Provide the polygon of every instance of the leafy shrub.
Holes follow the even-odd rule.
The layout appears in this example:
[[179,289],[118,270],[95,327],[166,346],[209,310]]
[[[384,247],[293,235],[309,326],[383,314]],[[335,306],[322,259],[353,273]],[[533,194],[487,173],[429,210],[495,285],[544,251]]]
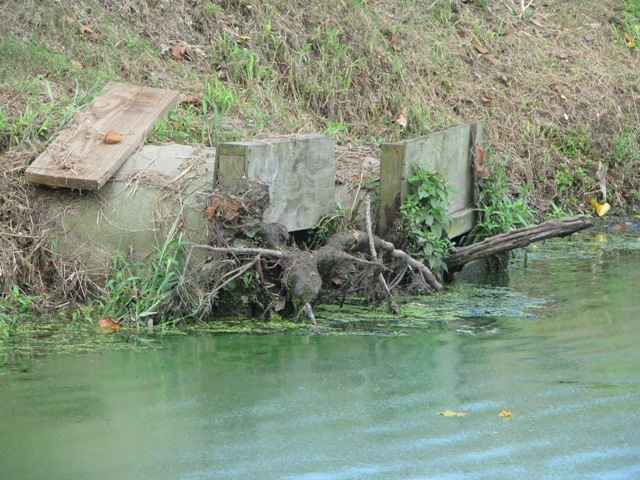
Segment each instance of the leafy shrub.
[[426,264],[437,274],[447,270],[444,260],[452,245],[445,230],[452,220],[446,212],[448,201],[448,193],[446,185],[440,176],[421,167],[420,167],[415,169],[408,178],[409,190],[400,211],[404,217],[403,229],[407,236],[408,243],[405,247],[413,256]]

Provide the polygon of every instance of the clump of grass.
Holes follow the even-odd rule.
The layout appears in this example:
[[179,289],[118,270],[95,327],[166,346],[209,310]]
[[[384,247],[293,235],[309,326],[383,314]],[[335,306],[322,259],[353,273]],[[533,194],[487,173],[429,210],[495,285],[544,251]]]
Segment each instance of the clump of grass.
[[85,310],[88,316],[100,318],[107,317],[112,318],[118,322],[129,321],[139,325],[151,326],[161,324],[175,324],[201,308],[194,296],[198,291],[197,287],[187,289],[182,279],[187,255],[187,246],[176,230],[175,224],[161,247],[142,261],[129,261],[125,255],[120,254],[115,257],[100,296],[90,302]]
[[19,323],[24,321],[34,319],[34,314],[33,303],[38,297],[25,295],[17,285],[13,285],[8,295],[0,298],[0,343],[14,334]]

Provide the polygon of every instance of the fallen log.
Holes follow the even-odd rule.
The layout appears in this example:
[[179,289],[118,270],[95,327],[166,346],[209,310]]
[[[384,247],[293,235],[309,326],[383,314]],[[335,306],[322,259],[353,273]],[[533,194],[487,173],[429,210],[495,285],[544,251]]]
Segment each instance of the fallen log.
[[486,239],[478,243],[465,247],[459,248],[456,252],[444,259],[450,273],[460,270],[466,263],[496,255],[518,248],[522,248],[536,242],[556,237],[563,237],[592,226],[592,222],[582,215],[568,218],[550,220],[540,224],[518,229]]

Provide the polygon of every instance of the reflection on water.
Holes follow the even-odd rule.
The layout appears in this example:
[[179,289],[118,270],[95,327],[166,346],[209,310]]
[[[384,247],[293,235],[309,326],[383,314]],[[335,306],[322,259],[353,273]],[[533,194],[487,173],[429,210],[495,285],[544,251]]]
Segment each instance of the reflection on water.
[[[528,254],[526,269],[521,258],[495,288],[506,293],[491,300],[498,305],[507,294],[547,300],[530,315],[504,316],[493,312],[474,312],[446,327],[410,329],[400,336],[204,335],[160,339],[160,349],[116,352],[100,355],[58,355],[39,360],[26,372],[0,378],[0,479],[152,479],[283,478],[288,479],[457,478],[640,478],[640,299],[636,291],[640,280],[640,248],[593,244],[582,242],[549,244]],[[470,416],[450,418],[436,415],[447,408],[468,412]],[[506,421],[498,416],[503,409],[514,415]]]

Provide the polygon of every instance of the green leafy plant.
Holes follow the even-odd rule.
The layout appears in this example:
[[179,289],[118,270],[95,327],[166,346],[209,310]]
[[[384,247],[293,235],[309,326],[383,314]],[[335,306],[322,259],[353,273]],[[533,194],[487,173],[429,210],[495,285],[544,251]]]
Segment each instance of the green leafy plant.
[[508,156],[504,162],[490,162],[491,177],[484,179],[479,179],[478,183],[480,192],[478,212],[479,216],[474,233],[476,240],[480,240],[484,238],[507,232],[513,229],[529,226],[535,220],[535,211],[530,205],[528,199],[528,192],[526,186],[519,186],[510,182],[505,172],[505,168],[509,161]]
[[5,298],[0,299],[0,341],[8,338],[15,333],[18,323],[25,320],[33,319],[34,317],[32,305],[37,296],[26,296],[17,285],[13,285],[12,289]]
[[409,243],[405,248],[410,251],[413,256],[424,262],[437,274],[447,270],[444,260],[452,245],[445,231],[452,219],[446,212],[448,201],[448,193],[446,185],[440,176],[421,167],[417,167],[407,179],[409,187],[408,193],[400,210],[404,218],[403,230],[406,234]]

